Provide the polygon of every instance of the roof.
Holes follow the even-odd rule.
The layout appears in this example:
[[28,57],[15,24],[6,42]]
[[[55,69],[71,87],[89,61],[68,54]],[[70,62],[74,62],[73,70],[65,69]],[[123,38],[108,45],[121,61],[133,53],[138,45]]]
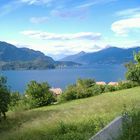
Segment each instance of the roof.
[[55,94],[58,95],[62,94],[62,89],[60,88],[51,88],[50,91],[51,91]]
[[100,81],[95,83],[98,85],[105,85],[107,84],[103,81]]
[[109,82],[108,85],[113,85],[114,86],[118,85],[118,82]]

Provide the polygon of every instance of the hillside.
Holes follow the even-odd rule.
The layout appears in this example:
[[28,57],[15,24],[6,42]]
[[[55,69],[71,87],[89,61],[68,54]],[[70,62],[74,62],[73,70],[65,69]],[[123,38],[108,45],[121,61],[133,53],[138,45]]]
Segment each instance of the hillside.
[[76,66],[80,65],[80,64],[73,62],[68,62],[54,61],[51,57],[47,56],[41,52],[26,48],[18,48],[15,46],[11,44],[4,42],[0,42],[0,69],[3,70],[18,70],[25,69],[23,70],[36,69],[47,69],[59,67]]
[[15,46],[11,44],[4,42],[0,42],[0,61],[6,61],[4,62],[13,61],[31,61],[37,59],[45,59],[51,62],[55,61],[50,57],[46,56],[42,53],[39,51],[32,50],[27,48],[18,48]]
[[[77,100],[61,104],[35,109],[29,111],[25,111],[9,112],[8,115],[8,121],[0,123],[0,139],[3,140],[31,140],[29,139],[36,140],[87,140],[99,130],[107,124],[117,116],[121,115],[122,111],[130,110],[135,107],[135,108],[140,109],[140,87],[136,87],[131,89],[123,90],[110,93],[105,93],[98,96],[93,97],[84,99]],[[126,106],[126,108],[123,107]]]
[[72,54],[72,56],[68,56],[62,59],[62,60],[67,61],[71,61],[84,64],[123,64],[125,63],[133,60],[133,53],[136,52],[140,51],[140,47],[131,48],[127,49],[118,48],[116,47],[111,47],[111,46],[107,48],[99,51],[97,52],[89,53],[85,53],[81,55],[80,56],[78,52],[77,56],[75,53],[74,58]]

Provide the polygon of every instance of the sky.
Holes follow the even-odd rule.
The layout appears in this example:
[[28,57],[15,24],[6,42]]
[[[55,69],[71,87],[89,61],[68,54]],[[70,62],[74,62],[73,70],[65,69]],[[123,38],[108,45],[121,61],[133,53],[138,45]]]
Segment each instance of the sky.
[[0,41],[4,41],[15,45],[18,47],[26,47],[32,49],[41,51],[45,54],[51,56],[55,59],[60,59],[67,55],[75,54],[81,51],[92,52],[100,50],[106,48],[110,46],[115,46],[123,48],[127,48],[131,47],[140,46],[140,0],[0,0]]

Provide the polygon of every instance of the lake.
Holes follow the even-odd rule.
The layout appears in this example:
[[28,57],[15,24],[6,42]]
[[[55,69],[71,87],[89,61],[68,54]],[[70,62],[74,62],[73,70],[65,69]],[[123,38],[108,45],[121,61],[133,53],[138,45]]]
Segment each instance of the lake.
[[13,91],[18,91],[22,93],[23,93],[26,87],[28,82],[32,80],[37,80],[35,81],[42,82],[47,81],[50,85],[51,86],[55,88],[59,87],[63,89],[68,85],[71,84],[75,83],[75,81],[79,78],[92,78],[97,80],[95,81],[103,81],[108,82],[113,81],[117,81],[125,79],[125,71],[126,71],[123,65],[96,65],[96,66],[73,68],[60,69],[42,70],[35,70],[17,71],[1,71],[1,75],[3,75],[7,77],[8,79],[8,84]]

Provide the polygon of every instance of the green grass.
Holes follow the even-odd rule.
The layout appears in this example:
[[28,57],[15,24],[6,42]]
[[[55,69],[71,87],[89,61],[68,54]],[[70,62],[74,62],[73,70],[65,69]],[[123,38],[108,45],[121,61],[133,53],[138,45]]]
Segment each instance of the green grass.
[[105,93],[101,95],[88,98],[85,99],[81,99],[61,104],[48,106],[27,111],[8,112],[8,117],[6,122],[0,122],[0,140],[87,140],[117,116],[121,115],[125,104],[128,110],[130,110],[134,107],[140,110],[140,87],[136,87],[131,89],[123,90],[110,93]]

